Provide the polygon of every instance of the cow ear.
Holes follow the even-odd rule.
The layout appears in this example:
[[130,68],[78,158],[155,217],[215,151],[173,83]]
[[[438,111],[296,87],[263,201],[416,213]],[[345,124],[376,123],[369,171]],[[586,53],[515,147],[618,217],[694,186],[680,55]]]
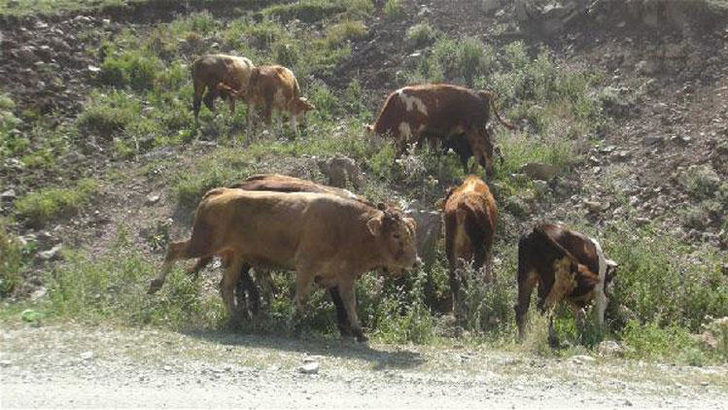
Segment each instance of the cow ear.
[[381,234],[382,227],[383,221],[382,222],[383,216],[381,215],[368,219],[367,226],[371,234],[376,237],[380,236]]
[[465,210],[461,209],[456,209],[456,218],[458,225],[462,225],[465,223],[466,217],[467,216]]

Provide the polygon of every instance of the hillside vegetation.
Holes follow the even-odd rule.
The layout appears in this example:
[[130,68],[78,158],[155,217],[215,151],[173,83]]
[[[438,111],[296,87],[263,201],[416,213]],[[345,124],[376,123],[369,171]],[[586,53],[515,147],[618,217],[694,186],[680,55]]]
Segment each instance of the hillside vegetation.
[[[619,263],[607,315],[607,333],[594,328],[580,334],[568,309],[558,312],[557,330],[572,352],[595,348],[602,340],[619,340],[626,356],[698,365],[728,361],[728,334],[711,320],[728,315],[728,181],[728,106],[728,51],[716,39],[726,40],[725,23],[709,35],[646,25],[615,15],[574,25],[552,38],[519,30],[513,7],[500,1],[497,13],[472,0],[450,9],[438,2],[339,0],[191,2],[183,7],[162,1],[40,2],[1,0],[4,59],[0,67],[0,149],[1,201],[0,238],[0,289],[3,320],[107,322],[122,325],[190,329],[226,327],[227,318],[216,288],[221,269],[212,267],[196,282],[179,266],[158,296],[145,295],[146,285],[159,268],[168,241],[188,236],[193,209],[207,189],[230,184],[256,173],[277,172],[328,183],[317,162],[339,155],[351,157],[366,175],[364,186],[356,192],[374,200],[433,209],[446,190],[465,176],[456,154],[416,148],[397,161],[390,141],[364,136],[363,125],[372,121],[387,94],[405,84],[445,81],[496,92],[499,112],[520,128],[515,133],[495,125],[493,132],[504,159],[489,182],[500,209],[495,248],[495,284],[475,283],[466,290],[467,319],[462,330],[455,328],[448,306],[449,290],[443,244],[439,244],[436,261],[397,280],[371,273],[361,278],[357,291],[359,317],[375,341],[391,343],[461,343],[562,355],[547,348],[544,320],[532,309],[531,341],[515,345],[516,249],[519,237],[540,220],[560,221],[601,240],[607,255]],[[212,51],[246,56],[256,64],[278,63],[293,69],[306,97],[316,106],[298,139],[286,126],[282,135],[259,126],[253,134],[246,133],[246,109],[241,103],[233,116],[219,99],[216,114],[202,107],[199,130],[194,128],[190,66],[195,57]],[[263,317],[232,331],[287,335],[294,281],[290,273],[274,274],[279,293]],[[301,337],[338,337],[333,306],[324,292],[317,291],[311,298]],[[527,162],[554,166],[557,176],[544,184],[521,171]]]

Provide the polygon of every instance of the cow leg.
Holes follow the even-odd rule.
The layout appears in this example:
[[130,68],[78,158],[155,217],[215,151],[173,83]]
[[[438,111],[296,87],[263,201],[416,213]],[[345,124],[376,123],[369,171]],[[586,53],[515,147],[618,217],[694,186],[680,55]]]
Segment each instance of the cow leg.
[[356,300],[353,280],[347,280],[342,283],[340,282],[338,287],[342,301],[346,310],[351,328],[352,333],[358,342],[365,342],[369,340],[364,334],[356,312]]
[[243,260],[238,256],[236,255],[231,258],[230,263],[225,270],[223,277],[222,284],[221,294],[228,311],[230,319],[233,323],[240,320],[240,309],[236,306],[234,294],[234,290],[240,279],[241,268],[243,267]]
[[305,302],[309,294],[310,294],[313,283],[313,279],[314,275],[304,272],[299,271],[297,275],[296,288],[295,301],[296,305],[296,309],[300,315],[303,315],[305,307]]
[[585,318],[586,314],[583,308],[572,304],[569,305],[574,315],[577,328],[578,334],[579,339],[581,340],[585,327]]
[[263,291],[263,298],[265,302],[266,306],[270,306],[273,295],[277,294],[277,290],[274,286],[270,271],[264,270],[256,269],[256,282]]
[[554,315],[553,310],[550,310],[548,314],[549,322],[548,338],[549,346],[554,349],[559,348],[559,341],[555,330],[553,317]]
[[205,95],[203,100],[205,104],[211,112],[215,112],[214,106],[214,102],[215,98],[219,95],[218,91],[213,87],[209,87],[208,86],[206,95]]
[[212,256],[207,256],[209,257],[199,258],[195,265],[187,271],[188,275],[192,276],[196,280],[199,276],[199,272],[203,269],[211,262],[213,258]]
[[532,291],[538,282],[536,272],[530,272],[522,276],[519,273],[518,282],[518,303],[514,307],[518,331],[518,338],[520,342],[525,338],[525,323],[527,318],[527,314],[530,304]]
[[236,105],[235,101],[236,99],[233,95],[229,95],[229,93],[227,97],[228,99],[229,108],[230,112],[230,115],[233,116],[235,112]]
[[491,178],[493,173],[492,162],[492,145],[489,143],[487,131],[484,136],[481,133],[474,130],[470,130],[465,133],[473,154],[477,161],[485,170],[486,174],[486,178]]
[[236,287],[237,304],[240,310],[244,305],[249,308],[251,315],[255,316],[259,313],[260,303],[260,295],[258,287],[254,281],[250,271],[251,267],[249,264],[243,263],[240,270],[240,279]]
[[291,113],[290,116],[290,127],[291,129],[294,133],[295,138],[298,138],[299,136],[298,130],[297,127],[297,116]]
[[195,121],[195,127],[199,126],[198,125],[198,121],[199,113],[201,106],[202,97],[204,93],[206,87],[204,83],[200,81],[195,80],[193,83],[194,90],[193,101],[193,109]]
[[153,294],[157,292],[164,283],[169,272],[172,268],[175,260],[192,257],[194,256],[189,255],[189,250],[191,241],[189,239],[188,241],[174,242],[169,245],[160,274],[154,279],[150,283],[148,294]]
[[337,286],[332,287],[328,288],[329,293],[334,304],[336,309],[337,319],[337,326],[339,330],[342,337],[346,337],[351,336],[351,326],[348,319],[347,312]]

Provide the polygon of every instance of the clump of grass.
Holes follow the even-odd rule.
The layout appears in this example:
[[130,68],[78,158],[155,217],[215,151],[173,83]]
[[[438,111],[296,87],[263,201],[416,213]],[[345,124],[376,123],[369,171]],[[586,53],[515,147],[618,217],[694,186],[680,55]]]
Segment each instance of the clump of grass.
[[4,220],[0,218],[0,299],[5,298],[12,294],[15,289],[21,282],[21,277],[20,273],[23,266],[24,259],[23,248],[20,242],[9,233],[6,229],[6,224]]
[[0,94],[0,159],[16,155],[24,150],[30,145],[30,141],[15,131],[15,129],[22,121],[15,116],[13,112],[15,105],[12,99],[7,94]]
[[352,20],[346,20],[344,21],[330,26],[326,29],[325,40],[329,48],[337,46],[348,40],[353,40],[364,37],[368,34],[368,30],[365,24],[359,20],[356,21]]
[[266,16],[277,18],[283,21],[287,21],[295,18],[307,23],[313,23],[331,16],[334,14],[345,12],[346,8],[342,5],[335,2],[316,0],[305,0],[294,3],[273,5],[261,11],[261,13]]
[[400,0],[387,0],[383,8],[383,13],[387,19],[392,20],[402,17],[404,10]]
[[118,53],[113,53],[107,57],[102,64],[98,79],[103,84],[109,85],[120,88],[129,87],[137,91],[145,91],[153,87],[157,74],[163,70],[163,64],[156,55],[139,49],[134,49]]
[[67,263],[57,268],[46,280],[49,298],[47,311],[57,316],[92,322],[111,321],[134,325],[161,325],[174,328],[214,325],[222,319],[223,312],[219,296],[200,295],[199,288],[191,278],[179,269],[173,270],[159,294],[150,297],[145,291],[149,279],[157,274],[158,267],[145,260],[131,244],[127,233],[122,227],[118,238],[108,255],[93,259],[83,254],[70,252],[66,255]]
[[96,180],[90,179],[81,179],[73,188],[48,188],[39,190],[28,194],[18,199],[15,203],[15,207],[19,216],[25,220],[31,225],[36,226],[40,226],[55,218],[74,213],[78,211],[91,200],[99,188],[99,184]]
[[435,41],[437,37],[442,33],[429,23],[425,21],[412,26],[407,31],[407,38],[410,46],[414,48],[428,45]]
[[82,136],[98,136],[105,139],[109,139],[118,133],[127,129],[130,125],[139,120],[141,113],[141,103],[128,94],[122,91],[114,91],[107,95],[103,94],[99,94],[93,97],[86,105],[86,109],[81,113],[76,121],[76,125]]
[[642,324],[637,321],[629,321],[621,333],[622,340],[631,348],[628,352],[628,356],[635,358],[676,361],[682,358],[684,362],[687,355],[693,363],[703,360],[695,357],[695,351],[699,351],[699,345],[686,329],[675,325],[665,327],[656,322],[649,322]]

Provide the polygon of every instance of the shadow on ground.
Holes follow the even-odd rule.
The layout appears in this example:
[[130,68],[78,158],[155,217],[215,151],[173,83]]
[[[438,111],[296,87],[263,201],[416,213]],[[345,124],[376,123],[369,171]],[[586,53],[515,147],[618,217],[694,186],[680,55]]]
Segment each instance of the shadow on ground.
[[195,330],[184,333],[185,335],[199,339],[228,346],[242,346],[256,348],[265,348],[312,355],[331,356],[342,358],[362,360],[371,363],[374,370],[382,370],[391,368],[406,369],[418,367],[424,363],[424,359],[420,353],[406,350],[400,347],[391,346],[391,350],[379,350],[371,347],[367,344],[358,343],[351,340],[317,338],[313,339],[296,339],[273,336],[246,334],[239,334],[218,330]]

